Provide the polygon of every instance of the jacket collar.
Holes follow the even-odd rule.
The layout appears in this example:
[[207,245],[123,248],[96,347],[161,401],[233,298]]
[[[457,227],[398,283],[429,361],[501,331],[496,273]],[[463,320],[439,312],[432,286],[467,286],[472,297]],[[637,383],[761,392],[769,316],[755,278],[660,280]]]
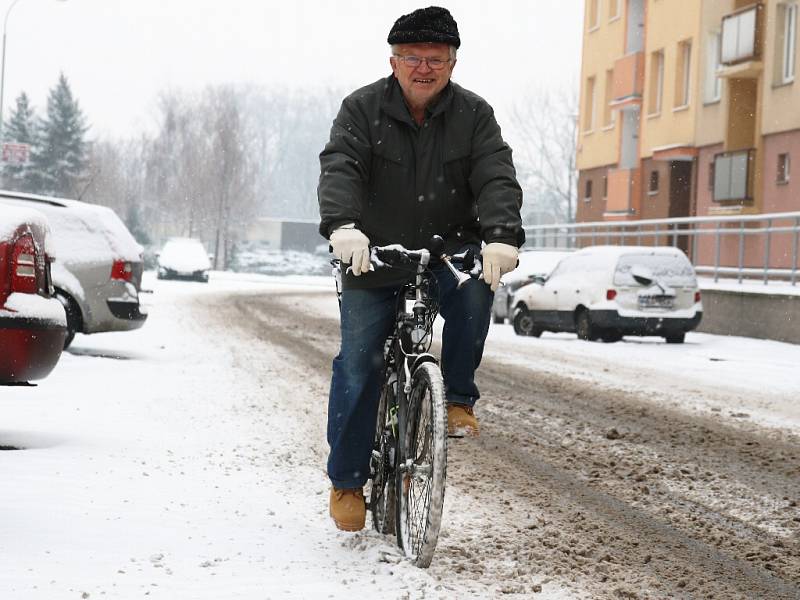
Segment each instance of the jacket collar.
[[[393,74],[388,77],[383,98],[381,104],[382,109],[390,116],[396,119],[407,123],[415,127],[417,126],[411,115],[403,97],[402,90],[396,78]],[[446,110],[452,102],[453,94],[453,84],[451,80],[442,91],[438,99],[430,106],[426,110],[426,114],[428,118],[435,118]]]

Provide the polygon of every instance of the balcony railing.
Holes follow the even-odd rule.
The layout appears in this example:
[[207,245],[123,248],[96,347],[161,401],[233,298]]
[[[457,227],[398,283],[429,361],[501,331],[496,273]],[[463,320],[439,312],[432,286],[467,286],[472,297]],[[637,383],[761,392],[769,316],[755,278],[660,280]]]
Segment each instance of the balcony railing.
[[714,162],[714,181],[713,198],[715,202],[742,201],[753,201],[752,190],[755,150],[745,150],[716,154]]
[[568,250],[597,244],[650,246],[657,245],[669,245],[682,248],[688,254],[699,274],[712,276],[715,281],[722,277],[735,278],[740,283],[747,279],[757,277],[765,284],[771,281],[784,281],[795,287],[800,279],[800,212],[752,215],[692,217],[646,220],[593,222],[526,226],[527,247]]
[[722,20],[722,37],[720,63],[727,66],[760,59],[760,40],[762,4],[755,4],[751,6],[725,16]]

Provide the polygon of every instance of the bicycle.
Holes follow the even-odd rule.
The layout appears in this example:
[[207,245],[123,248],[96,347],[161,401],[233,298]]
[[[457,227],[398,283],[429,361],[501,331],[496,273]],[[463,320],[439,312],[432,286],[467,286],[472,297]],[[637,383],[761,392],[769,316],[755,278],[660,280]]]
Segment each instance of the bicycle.
[[[436,235],[430,245],[432,249],[410,250],[398,245],[371,248],[371,263],[376,268],[415,268],[413,280],[406,284],[398,297],[395,325],[385,344],[383,375],[370,468],[371,482],[367,506],[371,512],[374,527],[379,533],[396,535],[398,545],[414,565],[425,568],[430,565],[438,541],[444,498],[447,458],[447,417],[443,381],[438,359],[429,352],[433,337],[433,324],[438,312],[438,297],[435,289],[436,280],[428,266],[438,261],[443,263],[457,279],[459,289],[471,276],[455,268],[443,251],[444,243]],[[454,256],[473,275],[480,273],[480,264],[470,253]],[[413,300],[412,311],[406,309],[406,299]]]

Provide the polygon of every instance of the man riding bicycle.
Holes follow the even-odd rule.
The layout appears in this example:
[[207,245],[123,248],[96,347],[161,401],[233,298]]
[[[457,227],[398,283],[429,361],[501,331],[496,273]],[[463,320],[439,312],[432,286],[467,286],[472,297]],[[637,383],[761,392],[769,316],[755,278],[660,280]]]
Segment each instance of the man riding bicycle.
[[369,245],[399,244],[411,249],[425,247],[435,233],[444,236],[446,253],[455,254],[471,249],[483,260],[483,282],[473,278],[458,290],[454,278],[441,267],[435,270],[443,319],[442,364],[450,436],[479,435],[479,426],[472,410],[480,395],[474,379],[489,328],[491,302],[502,275],[516,268],[518,248],[524,241],[520,215],[522,192],[516,178],[510,148],[503,140],[491,106],[480,97],[450,81],[460,40],[456,23],[447,9],[429,6],[398,18],[389,34],[392,75],[360,89],[345,98],[332,127],[330,140],[320,155],[321,173],[318,189],[322,235],[329,239],[335,256],[351,268],[343,273],[341,301],[341,348],[333,363],[329,402],[327,435],[330,448],[327,470],[332,483],[329,511],[338,528],[354,532],[364,527],[366,510],[362,490],[370,475],[370,461],[377,410],[384,343],[394,324],[398,295],[411,274],[397,269],[370,270]]

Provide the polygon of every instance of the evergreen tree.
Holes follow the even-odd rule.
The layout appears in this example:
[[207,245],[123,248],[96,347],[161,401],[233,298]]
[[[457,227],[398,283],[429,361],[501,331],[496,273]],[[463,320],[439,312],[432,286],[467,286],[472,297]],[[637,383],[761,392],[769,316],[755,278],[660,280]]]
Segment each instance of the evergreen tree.
[[[6,141],[21,144],[26,144],[30,145],[29,160],[35,146],[37,135],[34,110],[30,103],[27,95],[23,92],[16,100],[16,105],[8,121],[3,126],[3,137]],[[7,189],[26,192],[36,191],[35,177],[30,163],[23,163],[5,162],[2,166],[3,186]]]
[[40,192],[60,196],[74,195],[78,193],[81,180],[84,176],[87,166],[87,144],[84,137],[88,129],[85,117],[73,96],[66,77],[62,73],[56,86],[50,90],[47,103],[47,117],[40,122],[38,146],[32,157],[33,169],[41,179]]

